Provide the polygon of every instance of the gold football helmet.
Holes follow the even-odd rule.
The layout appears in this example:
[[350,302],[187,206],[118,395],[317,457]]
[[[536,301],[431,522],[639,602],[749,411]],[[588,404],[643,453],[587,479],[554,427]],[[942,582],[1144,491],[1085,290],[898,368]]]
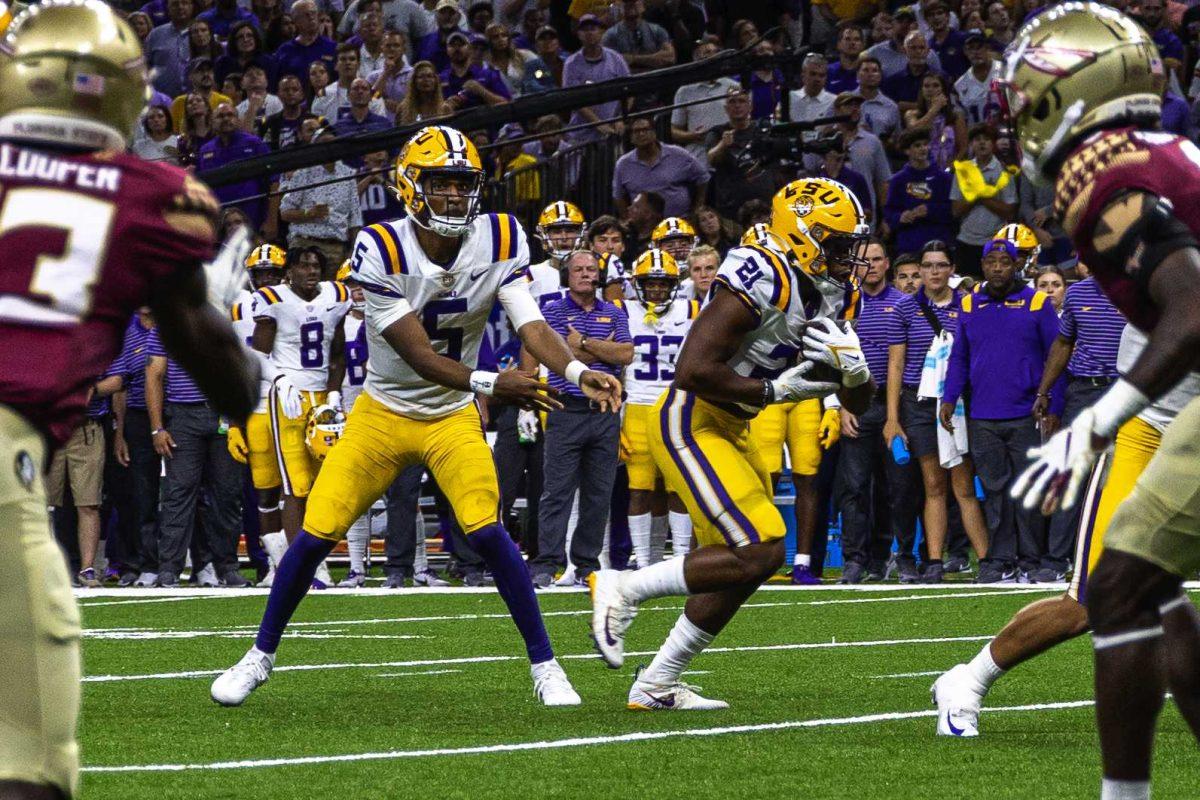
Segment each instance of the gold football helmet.
[[[654,310],[656,314],[662,314],[675,298],[680,280],[680,271],[677,260],[667,251],[652,247],[644,252],[635,260],[632,271],[632,278],[637,299]],[[648,281],[666,282],[668,286],[663,296],[651,297],[651,287],[647,286]]]
[[365,313],[366,304],[362,286],[353,272],[351,262],[348,258],[342,264],[335,276],[335,280],[345,284],[351,296],[351,305],[353,310]]
[[284,273],[286,258],[286,254],[283,249],[274,245],[266,244],[254,248],[245,259],[244,266],[249,273],[252,288],[256,290],[263,287],[276,285],[282,281]]
[[1036,268],[1041,246],[1034,232],[1024,224],[1018,223],[1009,223],[999,229],[992,240],[1007,240],[1016,248],[1018,255],[1018,269],[1022,271]]
[[141,44],[131,27],[100,0],[47,0],[16,15],[0,43],[0,137],[93,150],[124,150],[150,94],[149,81]]
[[346,259],[339,268],[335,276],[336,281],[344,283],[349,280],[354,280],[352,273],[352,268],[350,260]]
[[[418,224],[443,236],[460,236],[465,233],[477,215],[484,179],[482,163],[474,144],[458,130],[447,126],[428,126],[417,131],[401,150],[396,160],[393,175],[395,193],[404,204],[407,212]],[[448,205],[455,196],[466,198],[466,208],[462,214],[451,214]],[[442,197],[448,207],[441,213],[435,212],[428,201],[431,196]],[[458,195],[447,195],[445,181],[459,181]]]
[[825,178],[806,178],[793,181],[778,191],[773,198],[770,232],[780,240],[797,268],[813,277],[829,277],[839,281],[845,280],[855,268],[866,264],[865,249],[870,234],[862,207],[852,191],[839,182]]
[[538,217],[536,232],[546,252],[559,261],[563,261],[571,252],[582,247],[585,238],[586,220],[582,212],[575,204],[565,201],[557,201],[546,206]]
[[679,217],[667,217],[655,226],[651,234],[652,246],[670,253],[678,261],[685,261],[693,248],[698,244],[698,238],[694,227],[684,219]]
[[306,427],[305,444],[311,455],[318,461],[323,461],[328,453],[339,440],[344,430],[345,424],[345,415],[331,405],[323,404],[315,408],[310,412]]
[[1005,53],[1000,85],[1005,114],[1011,122],[1021,146],[1023,167],[1028,176],[1038,182],[1052,182],[1064,156],[1087,134],[1097,129],[1128,123],[1158,121],[1162,103],[1154,81],[1163,74],[1162,62],[1152,36],[1125,14],[1109,6],[1093,2],[1068,2],[1048,8],[1021,27]]

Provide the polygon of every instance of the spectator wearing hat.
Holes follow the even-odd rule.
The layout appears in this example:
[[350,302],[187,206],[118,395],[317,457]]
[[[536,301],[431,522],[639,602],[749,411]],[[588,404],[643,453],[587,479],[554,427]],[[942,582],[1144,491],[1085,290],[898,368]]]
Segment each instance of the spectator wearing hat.
[[[350,114],[351,104],[351,87],[358,78],[361,58],[358,46],[350,43],[341,43],[337,48],[336,66],[338,78],[336,82],[326,87],[323,95],[312,100],[311,112],[333,123]],[[372,98],[368,106],[370,113],[382,116],[386,114],[386,106],[381,98]]]
[[967,34],[950,27],[950,8],[938,0],[926,6],[925,10],[931,31],[928,40],[929,48],[938,55],[942,71],[954,81],[967,70],[969,65],[964,49]]
[[[807,54],[802,62],[801,75],[802,84],[800,89],[789,92],[787,118],[790,122],[807,122],[830,116],[833,103],[837,96],[826,89],[828,77],[828,63],[824,55],[814,52]],[[816,132],[805,132],[804,139],[812,138]]]
[[[197,172],[201,174],[229,163],[269,153],[269,148],[261,138],[240,128],[237,112],[231,102],[222,102],[213,112],[212,116],[214,137],[199,148],[196,165]],[[258,229],[266,220],[267,203],[265,198],[254,196],[266,193],[268,186],[266,178],[254,178],[214,188],[214,193],[223,204],[239,206],[250,220],[253,228]]]
[[666,216],[686,216],[703,202],[709,177],[708,169],[680,146],[661,143],[658,139],[653,120],[650,116],[640,116],[630,122],[630,142],[633,148],[618,159],[612,175],[612,188],[615,207],[620,216],[626,216],[630,203],[635,196],[644,192],[655,192],[664,198]]
[[[732,79],[724,76],[717,76],[712,79],[679,87],[674,96],[674,105],[679,106],[671,112],[671,130],[673,142],[685,147],[696,159],[704,163],[707,157],[706,141],[708,132],[713,128],[727,121],[725,105],[726,99],[731,91],[741,91],[740,85]],[[695,61],[702,61],[715,55],[719,50],[719,40],[709,35],[694,48]],[[710,102],[700,102],[710,98]]]
[[237,0],[215,0],[212,7],[198,15],[196,19],[206,22],[209,26],[213,36],[224,41],[228,39],[233,28],[237,23],[246,22],[258,26],[259,22],[256,16],[251,12],[240,7]]
[[854,91],[858,88],[857,68],[859,59],[864,49],[863,30],[856,21],[844,20],[837,25],[837,59],[828,65],[827,89],[835,93]]
[[937,75],[941,73],[930,66],[929,59],[931,52],[925,37],[918,31],[914,30],[909,33],[904,42],[906,65],[901,71],[884,78],[881,88],[884,94],[897,103],[902,112],[915,108],[925,76],[932,74]]
[[676,61],[676,52],[669,33],[660,26],[646,21],[643,17],[645,9],[644,0],[627,0],[622,4],[623,14],[621,21],[609,28],[603,35],[603,45],[622,55],[631,73],[636,74],[674,65]]
[[706,135],[706,162],[712,171],[714,205],[721,216],[733,218],[743,203],[750,199],[769,196],[776,190],[776,181],[772,170],[762,168],[748,159],[750,145],[755,137],[755,128],[751,114],[750,97],[738,87],[726,95],[724,106],[725,122],[710,129]]
[[[865,55],[878,59],[881,64],[884,80],[905,71],[908,61],[905,45],[909,33],[917,29],[916,17],[911,7],[905,6],[896,11],[893,17],[892,35],[889,40],[873,45],[865,51]],[[928,67],[936,71],[941,69],[940,60],[936,53],[928,53],[927,60]]]
[[991,122],[999,110],[992,98],[992,84],[999,76],[1001,64],[995,57],[986,37],[976,30],[967,34],[962,48],[971,67],[954,82],[954,88],[959,104],[965,113],[967,125],[973,125],[983,122]]
[[[187,74],[190,86],[190,94],[197,94],[204,97],[210,108],[215,111],[218,105],[231,102],[230,97],[215,90],[215,76],[213,60],[207,57],[198,57],[190,61],[187,68]],[[176,133],[182,132],[187,94],[182,94],[174,98],[171,105],[171,116]]]
[[898,252],[917,252],[927,242],[934,240],[951,240],[954,230],[950,209],[951,176],[948,171],[931,163],[929,156],[930,135],[928,129],[908,129],[900,135],[899,146],[908,158],[905,166],[893,175],[889,183],[884,210],[884,217]]
[[312,0],[297,0],[292,6],[290,14],[296,33],[294,38],[280,45],[275,55],[278,63],[280,75],[293,74],[299,77],[307,90],[310,65],[316,61],[321,61],[332,75],[336,58],[337,46],[334,40],[320,34],[320,18],[317,4]]
[[[956,268],[960,275],[979,276],[983,246],[1002,225],[1014,218],[1017,206],[1016,182],[1006,178],[1003,187],[990,198],[981,195],[969,200],[965,197],[961,176],[957,172],[950,193],[952,215],[960,221],[955,254]],[[972,126],[968,134],[971,157],[985,183],[993,186],[1000,182],[1005,169],[995,155],[996,131],[985,123]]]
[[194,8],[192,0],[167,0],[166,7],[167,20],[153,29],[144,41],[144,49],[155,89],[171,97],[179,96],[186,92],[189,85],[188,66],[190,59],[189,27],[193,18]]
[[[438,0],[434,12],[437,29],[421,38],[414,50],[416,61],[430,61],[440,73],[451,66],[448,51],[448,37],[455,32],[463,32],[463,16],[456,0]],[[469,38],[465,41],[469,46]]]
[[[580,17],[577,33],[581,44],[581,49],[567,58],[563,68],[562,83],[564,88],[591,83],[597,83],[627,76],[631,73],[625,60],[618,52],[602,45],[603,25],[595,14],[585,14]],[[577,142],[594,141],[604,135],[620,134],[622,126],[619,121],[608,122],[619,114],[621,101],[613,100],[579,108],[572,115],[568,123],[569,127],[587,123],[600,124],[573,132],[570,137]]]
[[567,56],[563,50],[556,29],[550,26],[543,26],[536,33],[534,50],[546,65],[551,75],[553,84],[559,87],[563,86],[563,72]]
[[883,76],[882,65],[877,58],[865,55],[859,58],[858,71],[858,95],[862,98],[860,127],[878,137],[889,150],[895,146],[894,139],[900,128],[901,117],[897,104],[880,91]]
[[[315,248],[325,257],[325,279],[330,279],[346,257],[348,242],[352,241],[362,224],[355,169],[340,160],[297,170],[279,187],[284,194],[280,206],[280,218],[288,224],[288,249]],[[337,135],[331,127],[318,129],[311,140],[315,143],[332,141]]]
[[482,105],[497,105],[511,101],[511,94],[500,73],[488,66],[471,63],[471,47],[470,36],[460,31],[454,31],[446,38],[446,44],[449,66],[440,73],[443,95],[455,111]]

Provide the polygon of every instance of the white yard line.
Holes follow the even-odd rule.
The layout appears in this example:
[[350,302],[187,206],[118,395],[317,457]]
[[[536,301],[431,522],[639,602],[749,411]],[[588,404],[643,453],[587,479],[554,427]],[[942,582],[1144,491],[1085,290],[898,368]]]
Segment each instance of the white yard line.
[[[114,641],[176,639],[187,639],[211,637],[221,638],[242,639],[248,635],[246,631],[228,630],[159,630],[152,629],[103,630],[84,630],[82,636],[87,639]],[[431,639],[436,637],[423,635],[377,634],[352,634],[335,630],[324,630],[309,632],[288,632],[285,637],[292,639],[375,639],[390,640]]]
[[465,670],[451,669],[446,669],[442,670],[415,671],[407,672],[401,672],[379,673],[374,677],[401,677],[416,676],[435,675],[461,673]]
[[[807,650],[882,647],[917,644],[931,644],[984,641],[993,638],[994,634],[973,636],[894,639],[863,641],[840,641],[706,648],[705,654]],[[455,658],[359,663],[351,662],[276,666],[273,672],[360,669],[396,668],[524,661],[526,657],[517,655],[495,655]],[[223,669],[147,674],[88,675],[82,678],[82,682],[111,682],[145,680],[183,679],[219,675]],[[599,658],[595,653],[558,655],[559,660],[591,660]],[[653,656],[657,651],[637,651],[625,653],[630,657]]]
[[[688,737],[705,737],[826,727],[834,727],[936,717],[938,712],[931,710],[881,713],[849,717],[825,718],[702,728],[690,728],[662,731],[644,731],[621,734],[539,741],[416,750],[395,750],[320,756],[287,757],[219,762],[97,766],[85,766],[82,771],[90,773],[133,772],[168,772],[249,769],[282,766],[404,759],[411,758],[474,755],[587,747]],[[1086,708],[1094,705],[1092,700],[1084,700],[984,708],[984,713],[1023,712]]]
[[942,675],[946,670],[934,670],[932,671],[926,671],[902,673],[875,675],[867,676],[872,679],[899,679],[921,677]]

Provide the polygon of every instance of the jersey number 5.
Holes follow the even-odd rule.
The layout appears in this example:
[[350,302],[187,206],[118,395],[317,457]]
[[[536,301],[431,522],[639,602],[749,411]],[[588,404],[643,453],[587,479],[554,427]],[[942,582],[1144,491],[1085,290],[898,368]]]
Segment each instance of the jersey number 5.
[[422,315],[423,326],[432,343],[441,340],[446,343],[444,355],[455,361],[461,361],[463,336],[462,327],[442,326],[439,317],[466,313],[468,309],[468,302],[466,298],[433,301],[427,304]]

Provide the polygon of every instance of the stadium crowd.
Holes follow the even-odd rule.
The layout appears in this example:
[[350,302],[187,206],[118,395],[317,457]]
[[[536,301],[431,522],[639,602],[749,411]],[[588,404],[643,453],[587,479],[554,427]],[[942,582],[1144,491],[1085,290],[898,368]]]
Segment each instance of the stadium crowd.
[[[582,359],[618,374],[639,364],[621,300],[636,296],[629,267],[649,248],[667,251],[681,264],[680,296],[702,302],[724,254],[769,217],[771,195],[796,176],[830,177],[853,189],[875,234],[861,270],[857,329],[878,390],[869,412],[856,417],[831,405],[772,406],[750,428],[772,472],[794,485],[797,546],[792,581],[819,581],[826,527],[839,516],[845,583],[898,576],[902,582],[940,581],[946,572],[970,572],[975,551],[978,581],[1060,581],[1070,571],[1078,512],[1047,519],[1023,512],[1006,494],[1028,450],[1092,402],[1117,377],[1116,356],[1124,321],[1089,278],[1054,219],[1053,192],[1021,177],[990,85],[1017,24],[1040,7],[1031,0],[925,0],[912,6],[863,0],[775,0],[737,5],[720,0],[480,0],[461,5],[457,0],[153,0],[127,13],[154,71],[154,90],[131,150],[143,157],[205,171],[264,153],[452,115],[460,110],[710,58],[728,47],[794,59],[793,69],[768,69],[682,86],[669,98],[630,98],[466,134],[481,148],[491,185],[527,208],[533,257],[559,279],[533,282],[545,315]],[[257,543],[260,505],[227,427],[163,349],[148,311],[131,320],[122,354],[98,381],[88,420],[55,459],[48,488],[58,532],[81,585],[175,585],[190,550],[193,580],[206,585],[248,586],[237,566],[241,534],[261,578],[268,566]],[[507,523],[521,538],[537,586],[577,581],[604,562],[656,559],[689,547],[679,508],[659,494],[627,491],[621,425],[593,412],[574,386],[558,381],[566,406],[546,419],[501,406],[488,409]],[[225,231],[246,224],[257,242],[285,248],[287,269],[314,262],[328,280],[336,275],[361,227],[404,215],[385,173],[394,153],[382,152],[218,187]],[[401,476],[374,518],[386,543],[386,585],[484,582],[482,564],[419,469]],[[1192,78],[1200,43],[1200,8],[1159,0],[1135,0],[1127,7],[1153,34],[1163,60],[1164,128],[1193,139],[1200,119],[1200,77]],[[437,510],[451,575],[431,570],[416,522],[423,483]],[[804,153],[764,150],[762,121],[802,122],[834,119],[801,135]],[[520,363],[519,346],[497,311],[479,368]],[[612,189],[587,219],[563,203],[599,181]],[[585,154],[598,143],[623,151],[607,175],[594,175]],[[559,225],[579,238],[559,253],[550,234]],[[563,174],[563,196],[551,196],[546,164]],[[566,323],[568,303],[584,315]],[[95,569],[102,545],[108,569]]]

